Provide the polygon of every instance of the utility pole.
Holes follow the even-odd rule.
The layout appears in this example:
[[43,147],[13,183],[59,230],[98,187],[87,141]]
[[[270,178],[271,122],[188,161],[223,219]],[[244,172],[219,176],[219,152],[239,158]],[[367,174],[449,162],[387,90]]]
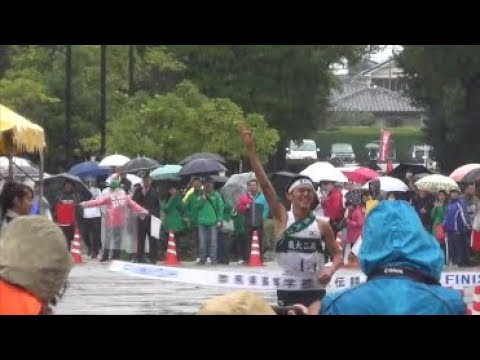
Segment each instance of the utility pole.
[[72,152],[71,146],[72,142],[71,124],[72,108],[72,82],[71,84],[72,76],[72,60],[71,45],[66,45],[65,48],[66,52],[65,65],[65,167],[68,167],[71,160]]
[[106,97],[106,68],[107,64],[106,55],[106,45],[101,45],[101,58],[100,79],[101,113],[100,125],[101,145],[101,150],[100,150],[102,157],[106,151],[106,124],[107,120]]

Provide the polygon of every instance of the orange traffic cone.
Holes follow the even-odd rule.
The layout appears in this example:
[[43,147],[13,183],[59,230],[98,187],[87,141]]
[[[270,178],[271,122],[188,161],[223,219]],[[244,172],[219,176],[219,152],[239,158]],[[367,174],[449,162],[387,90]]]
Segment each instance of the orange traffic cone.
[[180,265],[180,263],[177,258],[176,247],[176,242],[175,237],[173,232],[169,232],[167,251],[164,262],[164,265],[171,266],[176,266]]
[[71,255],[73,260],[75,264],[80,264],[84,261],[82,261],[81,251],[80,234],[79,230],[77,226],[75,226],[74,238],[71,244]]
[[254,230],[253,233],[252,237],[251,250],[248,266],[256,267],[263,266],[263,265],[260,254],[260,248],[259,243],[258,234],[257,230]]

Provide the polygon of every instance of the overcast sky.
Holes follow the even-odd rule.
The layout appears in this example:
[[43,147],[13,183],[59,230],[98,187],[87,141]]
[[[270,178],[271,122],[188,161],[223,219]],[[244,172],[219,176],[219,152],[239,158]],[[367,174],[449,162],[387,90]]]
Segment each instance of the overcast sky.
[[371,55],[370,57],[373,61],[380,62],[386,61],[388,58],[392,56],[392,49],[399,50],[403,49],[402,48],[401,46],[397,45],[387,45],[387,47],[385,50],[375,54]]

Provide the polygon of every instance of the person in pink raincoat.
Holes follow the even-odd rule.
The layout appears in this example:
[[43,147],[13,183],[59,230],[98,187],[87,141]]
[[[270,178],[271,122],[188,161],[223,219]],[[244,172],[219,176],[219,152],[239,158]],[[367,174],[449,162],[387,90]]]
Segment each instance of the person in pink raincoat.
[[351,249],[361,235],[363,227],[364,221],[364,216],[361,204],[356,204],[352,202],[348,201],[346,202],[347,210],[345,216],[347,232],[346,233],[346,242],[345,259],[347,259]]
[[[125,194],[125,192],[121,189],[119,179],[112,179],[110,183],[111,191],[106,195],[99,198],[81,203],[80,205],[87,208],[90,207],[104,206],[106,210],[104,222],[106,233],[101,260],[101,262],[105,262],[109,260],[109,257],[111,246],[113,246],[112,256],[112,260],[119,259],[123,231],[126,227],[127,211],[129,210],[138,215],[147,215],[148,211],[132,200],[130,196]],[[113,245],[111,243],[113,238]]]

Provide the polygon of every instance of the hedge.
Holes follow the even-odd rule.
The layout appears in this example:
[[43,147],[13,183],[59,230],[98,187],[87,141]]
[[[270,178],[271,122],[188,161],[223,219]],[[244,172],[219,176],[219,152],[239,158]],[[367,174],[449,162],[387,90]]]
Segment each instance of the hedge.
[[[379,140],[381,128],[373,127],[350,126],[348,127],[341,127],[333,129],[319,131],[314,138],[320,150],[322,157],[330,157],[330,148],[333,143],[347,143],[351,144],[356,155],[357,161],[362,162],[368,160],[368,153],[364,146],[375,140]],[[392,137],[397,151],[397,159],[401,162],[409,162],[410,152],[412,144],[422,144],[422,136],[421,129],[410,127],[400,127],[391,129],[392,133]]]

